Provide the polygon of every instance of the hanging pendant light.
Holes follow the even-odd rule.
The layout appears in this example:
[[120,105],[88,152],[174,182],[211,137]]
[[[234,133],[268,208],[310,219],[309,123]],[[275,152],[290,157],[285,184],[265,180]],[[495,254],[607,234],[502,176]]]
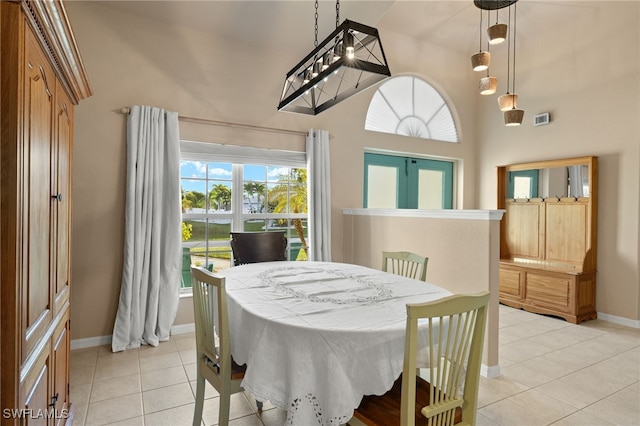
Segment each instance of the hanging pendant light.
[[471,56],[472,70],[478,72],[483,71],[488,69],[490,62],[490,53],[487,51],[482,51],[482,10],[480,10],[480,27],[479,48],[479,52]]
[[319,43],[317,38],[318,18],[318,1],[316,0],[316,20],[314,49],[287,73],[277,111],[285,111],[315,115],[382,80],[391,75],[377,29],[348,20],[339,25],[339,0],[336,1],[336,29],[325,39]]
[[[479,89],[481,95],[491,95],[496,93],[497,87],[498,82],[496,77],[490,75],[489,67],[486,69],[487,73],[486,77],[481,78],[479,82]],[[491,51],[490,50],[490,46],[488,42],[487,47],[487,52]],[[487,23],[489,20],[489,11],[487,11]]]
[[[508,28],[506,24],[499,23],[498,20],[498,7],[496,7],[496,23],[493,25],[487,28],[488,42],[492,45],[496,45],[504,42],[507,37],[507,32]],[[496,6],[498,6],[498,1],[496,0]]]
[[[518,108],[517,104],[518,100],[518,96],[515,92],[516,60],[516,44],[517,22],[517,4],[514,4],[513,32],[513,64],[512,87],[512,93],[509,93],[509,88],[507,82],[507,93],[498,99],[499,107],[503,113],[505,126],[518,126],[522,123],[524,115],[524,110]],[[509,60],[510,56],[508,53],[508,68],[507,73],[509,76]],[[511,19],[511,9],[509,6],[509,19]],[[508,52],[509,52],[511,43],[509,38]]]

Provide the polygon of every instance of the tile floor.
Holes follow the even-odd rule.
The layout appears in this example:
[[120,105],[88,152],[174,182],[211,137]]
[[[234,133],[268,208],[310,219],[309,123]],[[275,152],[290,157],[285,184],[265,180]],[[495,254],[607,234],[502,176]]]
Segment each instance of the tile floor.
[[[482,426],[537,426],[553,424],[559,426],[613,425],[640,426],[640,329],[634,329],[599,320],[589,321],[579,325],[570,324],[562,320],[517,310],[500,305],[500,364],[503,375],[493,379],[481,378],[477,425]],[[73,350],[71,354],[71,399],[77,409],[74,426],[113,425],[179,426],[191,425],[195,390],[195,340],[193,334],[178,335],[155,348],[149,347],[113,354],[107,346]],[[284,412],[267,404],[262,412],[258,414],[252,396],[243,393],[232,396],[230,426],[269,426],[282,425],[286,417]],[[202,422],[207,426],[217,423],[217,392],[208,386]]]

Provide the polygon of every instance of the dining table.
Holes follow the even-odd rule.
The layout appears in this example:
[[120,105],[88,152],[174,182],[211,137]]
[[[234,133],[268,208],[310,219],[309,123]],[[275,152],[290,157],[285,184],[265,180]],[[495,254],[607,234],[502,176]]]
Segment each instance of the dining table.
[[322,425],[339,425],[347,423],[364,395],[382,395],[392,387],[403,368],[407,304],[431,301],[451,295],[450,291],[431,283],[420,281],[358,265],[334,262],[279,261],[249,264],[230,268],[221,273],[226,277],[227,304],[231,339],[231,350],[235,363],[248,365],[241,385],[257,399],[287,411],[286,424],[299,426]]

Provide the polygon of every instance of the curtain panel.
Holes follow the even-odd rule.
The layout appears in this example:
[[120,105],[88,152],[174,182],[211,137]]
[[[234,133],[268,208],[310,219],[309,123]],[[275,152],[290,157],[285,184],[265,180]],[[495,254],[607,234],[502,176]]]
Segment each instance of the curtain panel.
[[138,347],[142,344],[157,346],[159,342],[168,340],[178,307],[181,270],[181,233],[180,229],[181,213],[180,202],[178,113],[148,106],[132,106],[127,122],[127,166],[124,257],[120,297],[113,333],[112,348],[114,352]]
[[308,187],[309,187],[308,195],[309,213],[308,226],[309,240],[309,260],[316,261],[331,261],[331,195],[330,162],[329,135],[328,131],[310,129],[306,140]]

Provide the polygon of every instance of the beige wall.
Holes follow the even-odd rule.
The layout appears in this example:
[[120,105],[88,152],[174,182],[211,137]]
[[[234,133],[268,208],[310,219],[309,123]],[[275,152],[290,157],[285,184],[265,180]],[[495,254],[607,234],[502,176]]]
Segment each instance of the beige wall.
[[[611,2],[597,14],[589,7],[591,2],[581,2],[582,7],[571,25],[561,25],[554,34],[538,33],[535,38],[523,38],[518,46],[517,87],[525,114],[524,125],[519,128],[508,128],[496,125],[501,119],[492,99],[483,100],[478,107],[479,121],[488,124],[479,126],[479,137],[482,142],[479,148],[479,208],[496,208],[496,166],[538,160],[594,155],[599,157],[599,184],[597,285],[596,308],[599,313],[634,320],[640,325],[639,227],[640,177],[640,2]],[[551,112],[551,125],[535,127],[531,125],[534,114]]]
[[[333,259],[342,260],[342,208],[362,207],[363,151],[367,147],[459,159],[463,168],[458,184],[458,208],[495,208],[495,169],[496,165],[545,158],[584,155],[601,155],[598,310],[616,316],[639,320],[640,294],[638,280],[639,179],[638,80],[638,3],[632,2],[608,9],[613,16],[601,17],[578,31],[565,33],[566,45],[542,38],[520,42],[519,51],[532,51],[530,64],[519,54],[518,87],[528,122],[532,113],[550,110],[554,120],[550,126],[533,128],[528,124],[517,129],[501,127],[494,100],[477,97],[475,75],[468,73],[468,57],[380,29],[382,40],[393,74],[416,74],[434,85],[451,104],[461,137],[460,145],[366,132],[362,127],[373,89],[364,92],[315,117],[275,112],[287,68],[299,59],[297,54],[256,48],[218,37],[130,16],[91,2],[74,1],[65,4],[95,93],[76,108],[73,189],[73,248],[72,289],[73,340],[111,334],[118,300],[122,266],[125,170],[125,116],[113,112],[123,106],[138,104],[159,106],[187,116],[303,131],[313,127],[328,129],[331,134],[332,163]],[[182,136],[215,142],[231,142],[304,150],[304,141],[286,136],[264,136],[248,131],[231,132],[222,128],[183,126]],[[190,299],[182,299],[179,321],[189,322]],[[636,31],[635,37],[622,37],[619,27]],[[255,78],[255,64],[262,64],[260,78]],[[585,49],[595,47],[604,57]]]

